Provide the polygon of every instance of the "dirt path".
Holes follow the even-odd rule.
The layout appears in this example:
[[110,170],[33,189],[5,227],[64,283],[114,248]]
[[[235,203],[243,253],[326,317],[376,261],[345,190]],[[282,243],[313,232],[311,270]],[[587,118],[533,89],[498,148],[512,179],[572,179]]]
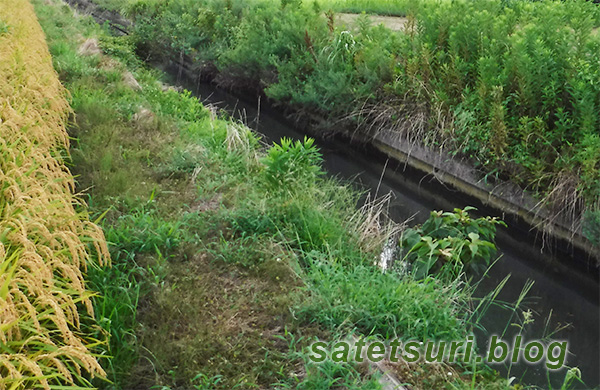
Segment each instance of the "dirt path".
[[[406,17],[380,16],[378,15],[369,15],[372,25],[377,25],[382,24],[393,31],[403,31],[404,27],[408,20]],[[336,23],[341,26],[344,25],[351,27],[356,26],[357,19],[361,16],[360,14],[342,13],[338,13],[336,16]]]

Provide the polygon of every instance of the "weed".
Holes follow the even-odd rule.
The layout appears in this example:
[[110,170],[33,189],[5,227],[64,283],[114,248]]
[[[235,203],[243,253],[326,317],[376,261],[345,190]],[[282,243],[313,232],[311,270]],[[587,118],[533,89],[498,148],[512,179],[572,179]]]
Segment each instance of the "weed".
[[319,364],[313,362],[308,356],[308,352],[306,348],[301,348],[304,341],[302,337],[298,338],[286,329],[284,334],[278,337],[289,345],[287,354],[291,360],[298,361],[303,366],[304,374],[295,374],[275,384],[273,388],[282,390],[287,389],[321,389],[323,390],[340,387],[350,390],[367,389],[381,389],[377,373],[368,373],[368,369],[348,363],[336,363],[329,360]]
[[292,195],[299,191],[306,191],[306,189],[314,187],[315,183],[319,176],[324,174],[321,167],[321,156],[315,146],[313,139],[305,138],[304,142],[297,141],[295,142],[286,138],[282,138],[281,143],[270,148],[267,155],[263,161],[265,168],[264,174],[267,187],[269,191],[280,191]]
[[586,214],[586,218],[583,230],[586,235],[592,244],[597,245],[595,246],[600,246],[600,211],[596,211],[594,212],[590,211]]
[[[187,0],[178,0],[166,4],[140,0],[129,3],[136,21],[132,37],[138,48],[160,58],[180,58],[183,53],[209,71],[220,83],[261,89],[270,97],[312,120],[316,117],[329,118],[337,127],[331,131],[346,131],[357,126],[362,135],[394,129],[411,140],[469,160],[473,166],[515,182],[558,210],[566,204],[573,205],[568,216],[577,230],[585,210],[597,210],[599,173],[597,131],[600,105],[596,69],[600,34],[593,33],[600,23],[599,8],[584,0],[567,3],[488,0],[481,2],[455,1],[441,2],[425,0],[417,2],[393,1],[332,0],[309,3],[235,0],[201,1],[194,7],[187,7]],[[364,16],[347,31],[336,26],[334,14],[321,12],[330,9],[337,11],[370,12],[408,16],[404,33],[393,33],[381,26],[371,27]],[[570,178],[565,188],[564,177]],[[154,42],[151,49],[145,42]]]
[[1,36],[8,33],[9,31],[9,25],[4,22],[5,21],[0,20],[0,36]]
[[468,215],[468,211],[475,208],[468,207],[463,210],[457,209],[452,212],[432,212],[428,220],[420,227],[411,228],[404,231],[401,238],[401,245],[404,249],[403,261],[410,261],[416,278],[420,278],[430,273],[436,272],[453,279],[459,276],[467,269],[487,269],[496,252],[496,248],[493,243],[497,224],[507,226],[497,219],[489,217],[473,219]]

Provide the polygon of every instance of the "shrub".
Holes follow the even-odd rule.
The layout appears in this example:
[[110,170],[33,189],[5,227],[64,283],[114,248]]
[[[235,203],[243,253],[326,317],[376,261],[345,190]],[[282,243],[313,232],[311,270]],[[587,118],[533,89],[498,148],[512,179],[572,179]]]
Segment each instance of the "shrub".
[[[286,1],[281,3],[268,1],[204,0],[191,5],[189,0],[175,0],[169,3],[142,1],[132,6],[137,21],[134,34],[138,46],[152,41],[153,54],[178,58],[184,53],[198,62],[200,69],[220,69],[219,81],[229,85],[250,86],[263,89],[268,96],[314,118],[315,114],[350,125],[367,122],[359,131],[370,131],[371,125],[387,127],[412,121],[412,115],[421,123],[411,135],[424,144],[444,148],[452,154],[465,157],[488,174],[510,179],[559,208],[562,200],[549,196],[563,172],[573,172],[577,196],[586,204],[580,209],[597,209],[599,171],[596,157],[600,155],[600,145],[596,141],[600,115],[600,72],[596,65],[600,59],[600,35],[594,31],[600,24],[600,9],[590,2],[579,0],[567,2],[538,2],[489,0],[474,2],[465,0],[442,2],[423,0],[414,4],[368,4],[369,9],[409,10],[409,22],[405,33],[393,33],[383,27],[371,27],[364,16],[348,31],[337,28],[332,14],[323,14],[319,5]],[[338,8],[361,6],[352,1],[326,5]],[[581,210],[574,217],[581,218]]]
[[467,268],[486,268],[496,253],[496,248],[494,244],[496,225],[506,226],[502,221],[489,217],[474,219],[468,215],[468,211],[475,209],[467,206],[464,210],[456,209],[452,212],[446,212],[432,211],[427,221],[420,226],[408,229],[401,236],[400,244],[403,249],[403,261],[409,261],[412,265],[415,277],[422,278],[431,273],[438,273],[453,279],[460,275]]

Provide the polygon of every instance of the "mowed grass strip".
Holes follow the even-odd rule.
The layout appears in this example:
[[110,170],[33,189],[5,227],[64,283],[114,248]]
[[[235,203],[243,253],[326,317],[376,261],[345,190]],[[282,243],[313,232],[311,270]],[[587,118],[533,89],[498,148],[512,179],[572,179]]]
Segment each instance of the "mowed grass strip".
[[99,342],[85,337],[80,319],[93,316],[90,293],[86,291],[83,273],[91,260],[108,263],[109,257],[102,231],[79,210],[80,202],[74,195],[74,180],[64,161],[70,143],[64,126],[70,111],[65,91],[54,71],[44,36],[30,3],[25,0],[3,0],[0,9],[0,19],[6,27],[0,33],[0,179],[0,389],[71,388],[87,386],[87,378],[106,375],[90,351],[90,343]]

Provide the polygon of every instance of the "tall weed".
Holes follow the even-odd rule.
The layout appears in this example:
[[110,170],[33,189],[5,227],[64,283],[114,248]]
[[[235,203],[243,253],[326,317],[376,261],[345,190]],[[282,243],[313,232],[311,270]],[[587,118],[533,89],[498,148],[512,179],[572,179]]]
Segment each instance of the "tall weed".
[[[580,0],[565,3],[488,0],[478,2],[422,0],[414,4],[379,2],[371,4],[349,1],[300,4],[295,2],[204,0],[189,8],[189,0],[178,0],[168,3],[139,0],[130,6],[137,23],[133,34],[140,50],[173,57],[188,56],[199,64],[200,70],[224,84],[263,89],[268,96],[293,108],[311,118],[316,114],[350,126],[367,123],[359,129],[370,136],[375,129],[397,127],[415,134],[404,134],[430,146],[444,148],[452,154],[466,158],[485,172],[512,180],[558,209],[566,207],[569,200],[558,195],[564,173],[575,179],[567,183],[582,205],[571,212],[577,223],[584,209],[597,209],[599,145],[595,140],[600,118],[600,100],[598,64],[600,12],[593,3]],[[340,29],[326,7],[383,12],[387,6],[392,13],[408,12],[407,29],[401,33],[394,33],[381,26],[372,27],[364,15],[349,31]],[[420,126],[397,125],[410,120],[419,122]],[[145,47],[145,42],[153,42],[152,48]]]

